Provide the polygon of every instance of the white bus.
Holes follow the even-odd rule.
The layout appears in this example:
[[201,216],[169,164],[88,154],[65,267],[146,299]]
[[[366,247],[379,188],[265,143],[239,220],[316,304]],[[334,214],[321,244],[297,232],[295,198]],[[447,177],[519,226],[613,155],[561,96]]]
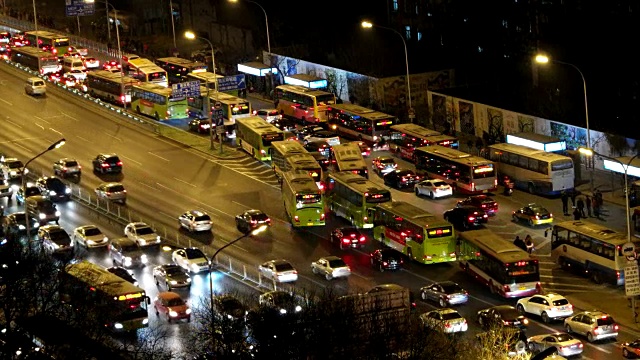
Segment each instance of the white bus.
[[331,129],[335,131],[340,135],[347,137],[353,140],[363,141],[371,145],[379,142],[383,137],[387,137],[390,131],[390,127],[398,122],[398,119],[394,116],[366,108],[353,104],[334,104],[329,109],[327,122]]
[[506,143],[511,144],[520,145],[548,152],[554,152],[562,154],[566,153],[566,141],[560,139],[556,137],[541,134],[526,132],[514,134],[506,134]]
[[[230,95],[225,93],[217,93],[210,89],[209,94],[211,110],[209,113],[212,114],[216,104],[219,103],[221,107],[224,125],[231,131],[236,122],[236,119],[251,116],[251,105],[248,100]],[[204,86],[200,86],[200,96],[187,98],[189,115],[201,119],[207,119],[207,88]]]
[[484,229],[461,232],[457,232],[460,245],[458,257],[461,268],[488,287],[492,293],[508,298],[531,296],[541,291],[539,267],[538,260],[534,259],[526,252],[489,230]]
[[297,141],[292,141],[286,140],[284,141],[274,141],[271,145],[271,161],[272,167],[276,175],[279,179],[283,178],[285,172],[300,170],[305,172],[312,177],[320,189],[324,190],[324,184],[322,183],[323,175],[322,168],[311,154]]
[[200,81],[202,86],[208,86],[212,92],[216,90],[217,81],[220,81],[224,76],[217,74],[214,75],[212,72],[208,72],[196,72],[188,73],[185,78],[185,81]]
[[[127,76],[123,76],[119,73],[113,73],[109,71],[101,70],[88,72],[86,80],[87,92],[93,97],[108,102],[121,105],[131,102],[131,92],[132,86],[140,84],[141,83],[137,80]],[[124,88],[121,84],[124,83]]]
[[46,52],[34,47],[19,47],[11,49],[11,61],[27,67],[32,70],[37,71],[42,75],[59,71],[61,67],[56,56],[49,52]]
[[432,178],[438,178],[450,184],[455,192],[459,192],[469,194],[478,194],[492,192],[497,188],[497,172],[494,163],[486,159],[468,154],[458,150],[437,145],[432,145],[415,149],[414,156],[416,163],[416,168],[423,170]]
[[307,88],[302,86],[290,85],[281,85],[276,87],[275,92],[276,98],[275,102],[277,110],[285,116],[299,120],[304,123],[314,123],[312,124],[325,123],[327,120],[327,111],[329,107],[336,103],[335,95],[331,93]]
[[488,146],[486,150],[486,157],[497,164],[500,175],[507,175],[515,183],[516,187],[526,190],[533,194],[556,195],[563,191],[574,189],[574,165],[571,158],[563,155],[534,149],[519,145],[501,143]]
[[[574,269],[588,276],[596,283],[606,282],[620,286],[624,284],[624,268],[627,261],[622,252],[622,247],[627,241],[627,234],[612,230],[601,225],[582,220],[580,221],[565,221],[554,225],[551,234],[551,258],[565,270]],[[636,252],[640,249],[640,239],[632,238],[632,242],[635,244]]]
[[351,143],[346,143],[334,145],[331,148],[331,157],[334,163],[334,168],[336,172],[349,172],[368,178],[368,166],[363,157],[362,152],[359,146],[356,142],[349,142]]

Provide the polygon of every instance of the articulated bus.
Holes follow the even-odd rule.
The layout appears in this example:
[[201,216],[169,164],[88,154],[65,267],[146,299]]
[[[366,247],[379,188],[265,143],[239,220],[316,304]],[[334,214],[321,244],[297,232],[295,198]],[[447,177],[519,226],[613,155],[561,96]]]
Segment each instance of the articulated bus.
[[[212,114],[217,102],[221,106],[223,122],[229,132],[232,130],[238,118],[251,116],[251,105],[248,100],[230,95],[225,93],[217,93],[211,90],[209,96],[211,109],[210,114]],[[187,98],[189,115],[199,119],[206,119],[207,107],[207,88],[204,86],[200,86],[200,96]]]
[[304,123],[325,123],[327,120],[327,109],[336,103],[335,95],[331,93],[307,88],[302,86],[290,85],[281,85],[276,87],[275,92],[276,99],[275,102],[277,110],[285,116],[299,120]]
[[285,210],[293,227],[325,226],[325,212],[322,191],[317,185],[315,180],[305,171],[289,171],[284,173],[282,185],[282,194]]
[[453,226],[449,223],[422,209],[402,201],[393,201],[377,205],[377,210],[374,215],[374,239],[379,241],[383,245],[391,248],[422,264],[429,264],[456,261],[456,239]]
[[[139,81],[130,77],[126,76],[123,77],[121,73],[113,73],[109,71],[101,70],[88,72],[86,80],[87,92],[93,97],[108,102],[121,105],[131,102],[131,93],[133,85],[140,85]],[[124,88],[122,85],[124,82]]]
[[320,189],[324,191],[324,186],[322,182],[323,176],[322,168],[311,154],[297,141],[292,141],[287,140],[283,141],[274,141],[271,145],[271,164],[277,178],[282,179],[284,173],[297,170],[304,171],[313,178]]
[[526,190],[533,194],[556,195],[564,191],[573,189],[575,180],[573,160],[569,157],[555,153],[547,152],[519,145],[501,143],[489,146],[485,151],[485,156],[497,164],[500,175],[507,175],[514,182],[516,187]]
[[144,83],[150,83],[157,84],[164,87],[168,87],[167,72],[162,68],[154,63],[150,60],[143,58],[137,58],[135,59],[128,60],[127,64],[129,76],[130,76]]
[[38,48],[45,48],[49,52],[60,58],[66,53],[69,52],[70,43],[67,36],[46,31],[29,31],[24,33],[29,45],[35,46],[36,42],[36,34],[38,39]]
[[460,143],[457,138],[443,134],[437,131],[433,130],[411,123],[391,125],[391,132],[389,136],[389,145],[390,151],[397,153],[403,159],[414,162],[415,160],[413,154],[415,148],[433,145],[437,145],[457,149]]
[[362,152],[359,146],[356,142],[349,142],[351,143],[346,143],[334,145],[331,148],[331,157],[334,163],[334,169],[338,172],[348,172],[359,175],[368,179],[369,178],[368,171],[368,166],[363,157]]
[[157,84],[147,83],[142,83],[132,86],[131,97],[131,107],[139,114],[150,116],[158,120],[180,119],[188,117],[187,106],[187,98],[174,98],[172,95],[172,89]]
[[377,111],[369,109],[353,104],[334,104],[327,110],[328,116],[327,122],[331,129],[335,131],[340,135],[354,140],[363,141],[370,145],[376,144],[384,137],[388,137],[390,132],[390,127],[398,122],[398,119],[394,116]]
[[338,216],[345,218],[358,228],[374,228],[373,222],[377,204],[389,202],[392,200],[390,191],[382,186],[374,183],[358,175],[346,172],[343,173],[333,173],[328,175],[327,186],[327,190],[325,198],[329,206],[330,210]]
[[506,298],[514,298],[534,295],[541,291],[539,265],[538,260],[532,258],[531,255],[516,246],[511,242],[488,230],[483,229],[456,233],[461,244],[458,254],[460,267],[467,273],[471,275],[488,287],[492,293],[498,294]]
[[284,133],[276,127],[266,122],[262,118],[255,116],[250,116],[237,119],[236,125],[237,141],[239,146],[253,157],[261,161],[271,161],[271,147],[273,142],[284,140]]
[[203,63],[196,61],[174,57],[168,57],[164,58],[159,58],[155,60],[155,64],[161,67],[167,72],[169,85],[180,83],[186,80],[187,74],[191,73],[206,72],[207,66]]
[[450,184],[455,192],[459,192],[467,194],[476,194],[487,193],[493,191],[497,188],[497,171],[493,162],[483,158],[475,156],[453,149],[436,145],[433,145],[425,147],[417,148],[414,153],[416,161],[416,168],[425,171],[430,177],[440,179]]
[[105,269],[88,261],[80,261],[66,266],[62,274],[63,278],[62,287],[63,298],[81,309],[90,303],[90,308],[98,313],[92,315],[99,316],[105,323],[105,327],[116,332],[134,332],[139,329],[148,327],[148,305],[150,301],[144,290],[109,272]]
[[[626,233],[612,230],[601,225],[582,220],[578,221],[566,221],[554,224],[551,234],[551,258],[565,270],[574,269],[591,278],[594,282],[599,283],[605,282],[619,286],[624,285],[624,268],[627,262],[622,250],[623,245],[629,241]],[[634,243],[637,252],[640,248],[640,240],[634,237],[630,240]]]
[[11,61],[27,67],[32,70],[37,71],[41,74],[45,74],[57,72],[61,69],[57,57],[49,52],[44,52],[39,49],[30,47],[21,47],[17,48],[13,48],[11,54]]

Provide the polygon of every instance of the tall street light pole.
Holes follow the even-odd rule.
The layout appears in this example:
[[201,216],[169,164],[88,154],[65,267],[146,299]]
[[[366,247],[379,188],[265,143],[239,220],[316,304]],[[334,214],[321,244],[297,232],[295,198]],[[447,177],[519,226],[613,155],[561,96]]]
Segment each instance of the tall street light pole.
[[[269,31],[268,20],[267,13],[263,6],[258,3],[258,2],[251,0],[244,0],[244,1],[255,4],[256,5],[261,9],[263,13],[265,18],[266,30],[267,46],[268,50],[268,54],[271,54],[270,40]],[[236,3],[239,1],[237,0],[229,0],[229,2]]]
[[[53,143],[45,150],[28,160],[25,164],[22,170],[21,179],[21,183],[22,191],[24,191],[26,187],[26,175],[28,172],[27,166],[33,161],[46,153],[55,149],[59,148],[65,144],[65,139],[63,138]],[[25,214],[26,223],[25,226],[27,238],[27,242],[31,242],[30,226],[30,222],[29,215],[27,209],[26,201],[23,201],[23,210]]]
[[408,52],[406,42],[403,35],[395,29],[388,27],[377,25],[371,22],[367,21],[361,21],[361,27],[367,29],[374,27],[379,28],[385,29],[393,32],[398,35],[401,39],[404,47],[405,58],[406,72],[406,83],[408,99],[408,115],[411,123],[415,117],[414,111],[412,107],[412,102],[410,80],[410,75],[408,57]]
[[[34,27],[36,43],[35,45],[36,49],[40,49],[39,42],[38,22],[37,19],[36,0],[32,0],[33,7],[34,23]],[[41,72],[40,57],[41,56],[37,56],[38,60],[38,72]]]
[[172,27],[173,41],[174,49],[177,49],[176,37],[175,30],[175,26],[174,13],[172,0],[170,0],[169,3],[170,7],[171,23]]

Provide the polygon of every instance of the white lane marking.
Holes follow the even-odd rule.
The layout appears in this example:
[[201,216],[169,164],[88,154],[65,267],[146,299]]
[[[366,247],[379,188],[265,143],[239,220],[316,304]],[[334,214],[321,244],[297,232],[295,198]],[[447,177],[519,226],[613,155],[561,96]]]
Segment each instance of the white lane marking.
[[167,217],[175,220],[176,218],[175,216],[159,211],[158,212],[158,213]]
[[185,184],[193,187],[196,188],[197,186],[193,184],[187,182],[178,178],[174,177],[175,180]]
[[544,241],[538,245],[536,246],[539,248],[545,247],[547,245],[551,242],[551,239],[548,239]]
[[1,101],[9,105],[9,106],[13,106],[13,105],[12,103],[1,98],[0,97],[0,101]]
[[171,161],[170,160],[158,155],[151,152],[148,152],[148,154],[149,154],[163,160],[167,162]]
[[107,133],[103,134],[106,135],[115,139],[121,142],[123,141],[123,140],[113,135]]
[[13,145],[14,145],[26,150],[26,151],[30,152],[32,151],[21,144],[17,142],[14,142]]
[[52,124],[50,122],[38,116],[35,116],[33,117],[44,122],[48,124]]
[[73,120],[78,121],[80,121],[74,117],[63,112],[61,112],[63,115]]
[[20,128],[22,128],[22,126],[10,120],[6,119],[5,120],[6,122],[13,125],[14,126]]
[[39,137],[27,137],[29,138],[24,138],[9,140],[0,142],[0,144],[4,144],[15,143],[20,141],[31,140],[37,140],[42,139]]
[[234,203],[242,207],[247,209],[251,209],[252,208],[241,203],[234,201],[231,202]]
[[37,123],[34,124],[39,127],[43,130],[45,129],[44,126],[41,125]]
[[122,155],[123,158],[135,163],[139,165],[143,165],[141,163],[130,158]]
[[153,190],[157,190],[156,188],[148,184],[141,182],[139,182],[140,184]]
[[77,136],[78,138],[86,142],[90,142],[91,141],[81,136]]
[[49,128],[49,130],[50,130],[61,135],[64,135],[59,131],[58,131],[52,128]]

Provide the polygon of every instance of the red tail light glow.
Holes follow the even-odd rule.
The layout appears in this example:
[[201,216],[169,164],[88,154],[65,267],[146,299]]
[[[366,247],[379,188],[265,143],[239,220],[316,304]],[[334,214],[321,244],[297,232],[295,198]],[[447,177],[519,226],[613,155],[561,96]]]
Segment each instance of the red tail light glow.
[[122,166],[123,165],[122,161],[118,161],[117,164],[118,166]]
[[361,237],[360,237],[359,241],[361,242],[365,242],[366,240],[367,239],[363,236]]
[[295,221],[297,222],[301,221],[299,219],[299,216],[295,215],[294,218]]
[[325,220],[325,215],[326,214],[322,213],[320,215],[320,220],[323,221]]

